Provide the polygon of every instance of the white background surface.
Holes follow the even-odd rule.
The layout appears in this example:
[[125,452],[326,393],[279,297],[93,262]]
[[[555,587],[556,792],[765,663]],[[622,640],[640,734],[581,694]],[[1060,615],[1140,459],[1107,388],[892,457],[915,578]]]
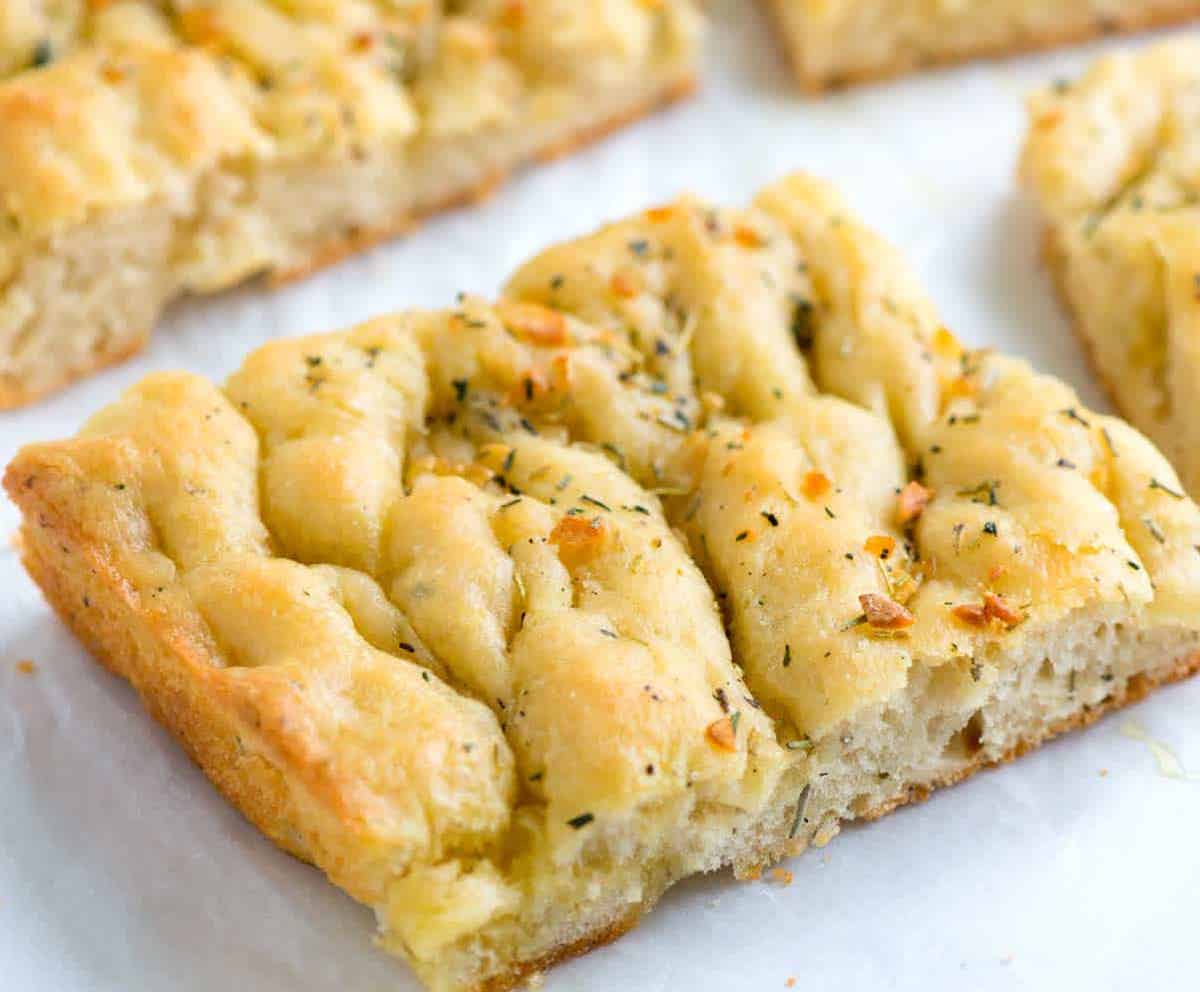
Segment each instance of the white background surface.
[[[689,189],[728,202],[744,202],[758,186],[798,166],[837,180],[858,212],[902,247],[961,338],[1018,352],[1076,385],[1089,405],[1103,405],[1037,265],[1038,229],[1032,210],[1015,191],[1014,166],[1023,126],[1022,94],[1037,83],[1078,71],[1098,49],[946,72],[811,103],[797,96],[754,4],[715,2],[706,87],[699,99],[635,127],[581,155],[525,175],[483,207],[446,216],[413,235],[276,294],[254,288],[173,310],[141,357],[27,411],[0,415],[0,456],[5,462],[22,442],[71,434],[83,417],[150,370],[179,367],[225,377],[253,345],[274,336],[329,329],[408,304],[444,304],[459,289],[492,294],[515,265],[541,247]],[[1200,900],[1200,782],[1164,778],[1147,747],[1119,733],[1131,719],[1200,769],[1200,681],[1163,690],[1147,703],[869,827],[848,829],[827,848],[795,860],[792,886],[704,879],[682,884],[631,936],[551,973],[547,990],[776,990],[794,975],[797,989],[1196,989],[1195,917]],[[0,559],[0,983],[4,992],[110,990],[415,990],[410,973],[371,947],[372,917],[311,870],[277,851],[225,804],[121,683],[93,664],[50,613],[6,546]],[[13,530],[16,510],[2,504],[0,529]],[[15,668],[25,658],[37,663],[33,676]]]

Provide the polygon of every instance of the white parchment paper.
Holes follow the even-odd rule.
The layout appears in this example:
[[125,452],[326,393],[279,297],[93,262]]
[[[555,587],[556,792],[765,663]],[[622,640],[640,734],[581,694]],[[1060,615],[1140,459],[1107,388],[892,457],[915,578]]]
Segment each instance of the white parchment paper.
[[[1014,351],[1077,385],[1088,404],[1104,406],[1037,263],[1038,229],[1032,209],[1015,191],[1014,166],[1023,126],[1022,94],[1034,84],[1078,71],[1100,47],[995,66],[970,67],[812,102],[797,97],[755,4],[715,2],[706,89],[699,99],[635,127],[581,155],[525,175],[483,207],[446,216],[409,237],[276,294],[254,288],[174,309],[142,356],[29,410],[0,415],[0,456],[6,461],[22,442],[71,434],[85,416],[150,370],[179,367],[225,377],[248,349],[270,337],[335,328],[392,308],[445,304],[458,289],[492,294],[515,265],[543,246],[690,189],[720,201],[743,202],[760,185],[798,166],[837,180],[857,211],[901,246],[961,338]],[[869,827],[849,829],[826,849],[795,860],[791,886],[705,878],[682,885],[630,936],[550,974],[547,989],[693,990],[799,989],[1196,989],[1194,918],[1200,906],[1200,782],[1163,776],[1148,745],[1120,732],[1131,721],[1168,746],[1184,765],[1200,769],[1200,681],[1163,690],[1150,701]],[[50,613],[6,545],[0,557],[0,983],[5,992],[111,990],[416,990],[407,968],[371,947],[372,917],[312,870],[277,851],[220,798],[162,730],[146,717],[130,689],[95,665]],[[0,528],[11,533],[17,512],[3,502]]]

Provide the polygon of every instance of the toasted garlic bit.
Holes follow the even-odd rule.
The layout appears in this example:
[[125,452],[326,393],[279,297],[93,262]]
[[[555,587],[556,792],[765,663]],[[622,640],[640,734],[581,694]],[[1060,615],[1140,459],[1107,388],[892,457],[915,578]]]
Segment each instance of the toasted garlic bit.
[[818,471],[811,471],[806,473],[802,480],[801,487],[803,494],[810,499],[816,499],[828,493],[832,484],[828,477]]
[[551,388],[560,391],[568,391],[573,384],[573,369],[570,356],[566,354],[560,354],[555,357],[551,364]]
[[869,592],[858,597],[868,624],[873,628],[883,630],[900,630],[912,626],[915,621],[913,614],[899,603],[889,597]]
[[1015,626],[1023,620],[1023,615],[1017,610],[1012,607],[999,595],[987,591],[984,596],[984,609],[989,620],[997,620],[1008,627]]
[[902,526],[909,524],[921,515],[928,504],[934,498],[935,492],[914,481],[910,481],[899,494],[897,508],[897,521]]
[[735,730],[732,719],[727,715],[713,722],[706,728],[705,735],[709,743],[718,750],[729,752],[737,751]]
[[876,535],[867,539],[864,545],[864,550],[873,557],[883,560],[888,559],[894,551],[896,546],[895,539],[887,535]]
[[610,287],[614,295],[625,299],[636,297],[639,292],[638,282],[631,272],[617,271],[610,280]]
[[734,229],[733,234],[734,240],[741,246],[747,249],[754,250],[762,247],[764,242],[762,236],[752,228],[744,225],[737,225]]
[[770,873],[770,880],[780,885],[787,886],[793,882],[794,876],[791,870],[780,867],[774,867]]
[[971,626],[982,627],[996,620],[1008,629],[1020,623],[1024,618],[1020,611],[1012,607],[999,595],[987,591],[981,604],[962,604],[953,608],[952,613],[959,620]]
[[558,548],[560,557],[568,567],[581,565],[595,556],[603,547],[606,542],[608,533],[604,520],[598,517],[586,518],[568,515],[563,517],[551,532],[550,539]]
[[959,620],[968,625],[980,627],[987,625],[988,619],[985,607],[981,604],[961,604],[952,608],[952,614]]
[[541,346],[560,346],[568,343],[569,337],[566,317],[561,313],[537,304],[500,301],[495,308],[504,324],[514,335],[533,344]]

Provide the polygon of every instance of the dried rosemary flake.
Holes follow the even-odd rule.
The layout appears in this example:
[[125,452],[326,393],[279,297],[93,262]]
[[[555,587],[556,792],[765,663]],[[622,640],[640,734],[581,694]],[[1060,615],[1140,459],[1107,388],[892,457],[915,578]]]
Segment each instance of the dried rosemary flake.
[[804,814],[811,787],[806,784],[801,791],[797,801],[796,809],[792,824],[789,833],[789,839],[794,838],[797,834],[804,819]]
[[999,506],[995,492],[1001,483],[995,480],[986,480],[973,487],[958,491],[957,496],[969,498],[971,502],[991,506]]
[[1150,479],[1149,488],[1153,490],[1156,489],[1165,493],[1175,499],[1181,500],[1186,498],[1184,493],[1174,489],[1164,484],[1155,478]]

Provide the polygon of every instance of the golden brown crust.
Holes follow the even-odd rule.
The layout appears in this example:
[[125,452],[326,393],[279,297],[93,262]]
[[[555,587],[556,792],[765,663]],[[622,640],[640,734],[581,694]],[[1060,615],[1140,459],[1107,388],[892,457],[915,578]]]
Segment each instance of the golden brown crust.
[[[315,250],[306,262],[286,270],[271,273],[268,277],[271,287],[279,287],[307,277],[324,268],[413,230],[427,219],[439,213],[484,202],[506,183],[515,170],[499,171],[490,174],[472,188],[457,192],[426,208],[408,213],[376,228],[358,229],[332,239]],[[626,126],[688,97],[697,90],[697,77],[689,76],[666,84],[661,92],[597,124],[593,124],[537,150],[532,157],[533,161],[544,163],[569,155],[599,141]],[[4,396],[0,393],[0,409]]]
[[796,50],[787,43],[778,16],[778,5],[782,0],[762,0],[776,24],[777,32],[785,41],[784,48],[793,71],[802,89],[810,95],[819,95],[858,85],[889,80],[929,68],[948,67],[978,60],[997,60],[1081,43],[1098,37],[1143,32],[1187,23],[1200,15],[1200,5],[1192,0],[1182,0],[1177,8],[1162,11],[1140,12],[1116,16],[1108,21],[1084,28],[1073,27],[1023,38],[1017,41],[983,45],[944,52],[927,53],[925,60],[919,64],[902,54],[886,64],[832,76],[806,73],[796,57]]
[[[18,538],[22,561],[58,615],[99,663],[134,686],[148,711],[180,741],[186,751],[229,801],[280,847],[306,862],[311,858],[293,825],[287,786],[279,772],[259,756],[238,751],[237,731],[229,710],[208,693],[203,673],[220,663],[217,658],[189,653],[185,639],[144,608],[101,546],[85,538],[69,517],[47,498],[47,477],[22,474],[14,462],[6,472],[3,485],[29,521]],[[63,568],[56,562],[69,556],[86,567]]]
[[[111,673],[132,682],[149,713],[170,732],[227,799],[283,850],[308,863],[311,859],[291,823],[287,785],[278,771],[259,757],[237,753],[236,732],[227,711],[185,679],[173,680],[160,659],[143,657],[144,645],[160,646],[169,641],[152,616],[140,608],[99,546],[85,539],[44,497],[44,480],[23,478],[12,464],[4,478],[4,486],[29,520],[38,520],[38,527],[26,524],[18,541],[23,563],[60,619],[71,629],[91,656]],[[529,976],[611,942],[630,930],[650,906],[638,905],[606,927],[489,977],[476,987],[475,992],[508,992]],[[72,555],[87,563],[86,569],[56,567],[53,558]],[[218,660],[210,658],[177,658],[179,667],[211,666]]]
[[93,362],[84,368],[63,369],[57,378],[49,382],[40,382],[36,388],[32,388],[11,376],[0,379],[0,411],[12,409],[30,405],[63,389],[80,379],[87,377],[108,367],[122,363],[142,351],[149,340],[149,333],[142,335],[132,342],[122,342],[119,347],[97,351]]
[[528,962],[523,962],[507,971],[489,978],[477,987],[473,992],[505,992],[516,987],[524,980],[573,957],[579,956],[616,940],[635,926],[649,906],[643,905],[634,908],[631,912],[615,921],[605,928],[589,934],[575,941],[560,945],[541,957]]

